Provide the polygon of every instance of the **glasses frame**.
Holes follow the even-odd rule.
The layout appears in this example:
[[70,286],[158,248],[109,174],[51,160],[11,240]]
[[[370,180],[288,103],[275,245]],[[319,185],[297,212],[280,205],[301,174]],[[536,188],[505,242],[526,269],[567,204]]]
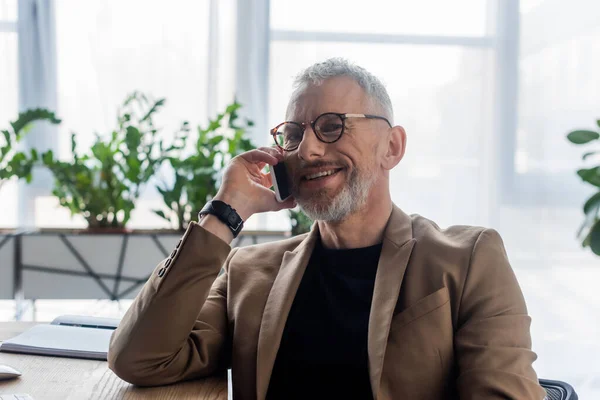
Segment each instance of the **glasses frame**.
[[[346,129],[346,119],[351,118],[380,119],[384,121],[392,128],[390,121],[386,118],[381,116],[368,114],[338,113],[329,112],[319,115],[315,120],[308,122],[318,140],[324,143],[330,144],[339,141],[342,137]],[[315,128],[319,119],[328,115],[337,115],[342,121],[342,129],[338,137],[332,141],[327,141],[322,138]],[[277,132],[280,127],[286,124],[293,124],[297,126],[301,129],[303,138],[307,127],[307,123],[301,123],[294,121],[285,121],[270,130],[270,134],[272,135],[276,145],[281,149],[285,151],[294,151],[300,146],[301,140],[295,148],[286,149],[278,144],[277,137],[278,133]]]

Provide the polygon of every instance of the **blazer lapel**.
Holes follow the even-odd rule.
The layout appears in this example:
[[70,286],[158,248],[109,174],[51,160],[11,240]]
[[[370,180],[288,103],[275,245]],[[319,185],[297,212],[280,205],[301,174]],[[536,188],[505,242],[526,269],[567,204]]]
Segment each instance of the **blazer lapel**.
[[384,233],[383,245],[376,276],[370,315],[368,333],[369,372],[374,399],[378,399],[378,395],[389,331],[391,322],[398,298],[404,275],[415,241],[412,237],[412,223],[411,218],[394,205],[393,210]]
[[264,310],[259,335],[257,353],[257,399],[263,400],[266,396],[272,371],[287,318],[300,283],[313,250],[316,241],[319,237],[318,224],[314,224],[311,232],[293,252],[284,252],[282,263],[269,294]]

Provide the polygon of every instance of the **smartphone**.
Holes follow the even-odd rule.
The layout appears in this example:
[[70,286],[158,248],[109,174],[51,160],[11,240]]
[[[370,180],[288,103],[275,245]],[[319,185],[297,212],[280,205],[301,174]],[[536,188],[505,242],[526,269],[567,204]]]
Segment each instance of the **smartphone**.
[[269,167],[272,178],[273,185],[276,196],[277,202],[282,202],[286,200],[291,194],[288,176],[284,161],[280,161],[277,165]]

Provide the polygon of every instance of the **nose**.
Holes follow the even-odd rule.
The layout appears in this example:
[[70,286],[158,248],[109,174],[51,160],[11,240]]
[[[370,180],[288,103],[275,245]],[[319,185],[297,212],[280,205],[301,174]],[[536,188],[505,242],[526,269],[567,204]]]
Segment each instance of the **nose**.
[[315,160],[319,158],[323,157],[327,144],[319,140],[309,124],[308,123],[302,139],[298,148],[298,155],[300,159],[307,161]]

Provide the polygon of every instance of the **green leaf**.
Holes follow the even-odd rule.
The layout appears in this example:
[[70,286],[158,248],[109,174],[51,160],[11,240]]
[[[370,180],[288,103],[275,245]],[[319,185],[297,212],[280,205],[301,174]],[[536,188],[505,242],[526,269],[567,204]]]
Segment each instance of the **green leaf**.
[[164,219],[168,221],[170,221],[170,219],[165,215],[164,211],[160,210],[152,210],[155,214]]
[[600,127],[600,119],[599,119],[595,122],[597,122],[598,127]]
[[583,210],[586,215],[591,211],[596,211],[597,213],[597,210],[600,205],[600,191],[589,198],[584,205]]
[[595,168],[585,169],[581,169],[577,171],[577,174],[585,181],[597,187],[600,187],[600,167],[593,167]]
[[74,155],[76,154],[77,145],[76,140],[76,135],[77,134],[73,133],[71,135],[71,150]]
[[168,189],[164,189],[158,186],[156,188],[159,193],[160,193],[163,198],[168,197],[169,190]]
[[582,156],[582,160],[586,161],[585,160],[590,156],[599,153],[596,151],[590,151],[592,152],[587,152]]
[[35,121],[46,120],[53,124],[58,124],[61,122],[52,111],[45,109],[39,108],[34,109],[29,109],[24,112],[20,113],[17,120],[11,123],[13,129],[15,134],[18,135],[26,126]]
[[42,154],[42,159],[43,163],[47,166],[51,166],[54,164],[53,155],[53,151],[51,150],[48,151]]
[[213,131],[217,130],[220,126],[220,121],[218,120],[213,120],[212,122],[211,120],[207,129],[207,131]]
[[141,122],[143,122],[151,118],[153,114],[157,112],[160,108],[160,107],[164,105],[166,99],[162,98],[162,99],[157,100],[152,107],[140,121]]
[[595,224],[592,228],[589,237],[589,244],[592,250],[596,255],[600,255],[600,221],[599,221],[595,223]]
[[11,146],[11,139],[9,131],[5,130],[3,130],[1,131],[5,138],[7,146],[8,147],[10,148]]
[[213,147],[219,144],[223,140],[223,136],[222,135],[219,135],[215,136],[208,141],[207,145],[212,148]]
[[237,101],[233,101],[235,102],[229,105],[228,105],[225,111],[226,114],[230,114],[235,112],[236,111],[241,107],[241,104],[237,103]]
[[126,134],[125,141],[127,148],[131,151],[135,151],[140,145],[142,141],[142,135],[137,127],[129,126],[126,129]]
[[600,138],[600,134],[598,132],[587,130],[577,130],[570,132],[567,136],[568,140],[575,144],[585,144],[591,141],[596,140]]

